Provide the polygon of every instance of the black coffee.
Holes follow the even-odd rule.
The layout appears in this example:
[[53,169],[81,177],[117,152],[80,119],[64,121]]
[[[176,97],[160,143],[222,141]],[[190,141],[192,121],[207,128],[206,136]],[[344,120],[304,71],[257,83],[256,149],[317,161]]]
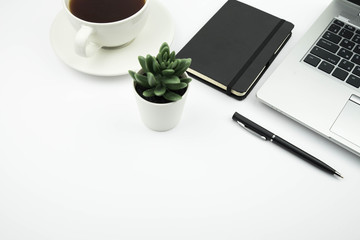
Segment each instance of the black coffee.
[[88,22],[105,23],[118,21],[130,17],[141,9],[145,3],[146,0],[70,0],[69,4],[69,8],[72,13],[77,17]]

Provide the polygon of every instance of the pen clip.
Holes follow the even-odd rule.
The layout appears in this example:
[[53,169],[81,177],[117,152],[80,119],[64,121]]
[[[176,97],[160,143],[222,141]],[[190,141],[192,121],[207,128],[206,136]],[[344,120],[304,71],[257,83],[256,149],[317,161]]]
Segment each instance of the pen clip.
[[236,121],[239,125],[249,132],[256,136],[261,138],[262,140],[267,141],[267,138],[266,137],[261,135],[254,131],[246,127],[245,124],[241,123],[243,122],[237,121]]

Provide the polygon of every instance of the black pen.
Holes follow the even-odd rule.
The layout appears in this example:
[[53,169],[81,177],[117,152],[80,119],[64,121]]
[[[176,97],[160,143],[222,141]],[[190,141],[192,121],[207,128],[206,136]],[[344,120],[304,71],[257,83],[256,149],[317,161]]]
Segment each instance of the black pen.
[[274,143],[288,151],[294,154],[313,165],[331,174],[336,175],[342,178],[341,174],[331,167],[320,160],[311,155],[290,143],[262,127],[236,112],[235,112],[232,118],[236,122],[245,129],[254,134],[260,137],[264,140],[273,142]]

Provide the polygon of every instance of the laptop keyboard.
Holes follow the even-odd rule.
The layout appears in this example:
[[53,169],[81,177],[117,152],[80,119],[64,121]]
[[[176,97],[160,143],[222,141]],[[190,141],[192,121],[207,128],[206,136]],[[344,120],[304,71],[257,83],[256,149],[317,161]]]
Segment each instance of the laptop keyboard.
[[359,89],[360,85],[360,29],[346,23],[338,19],[334,19],[316,43],[310,50],[305,57],[303,61],[334,77],[339,80],[343,81],[352,86]]

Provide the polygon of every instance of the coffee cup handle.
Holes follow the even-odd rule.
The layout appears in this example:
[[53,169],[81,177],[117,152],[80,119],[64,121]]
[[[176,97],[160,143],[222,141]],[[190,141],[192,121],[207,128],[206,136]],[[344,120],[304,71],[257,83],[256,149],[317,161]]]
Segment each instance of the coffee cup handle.
[[92,38],[94,34],[94,30],[93,28],[88,26],[82,25],[78,32],[76,33],[75,40],[75,52],[79,55],[83,57],[90,57],[95,54],[96,51],[102,47],[96,43],[91,41]]

